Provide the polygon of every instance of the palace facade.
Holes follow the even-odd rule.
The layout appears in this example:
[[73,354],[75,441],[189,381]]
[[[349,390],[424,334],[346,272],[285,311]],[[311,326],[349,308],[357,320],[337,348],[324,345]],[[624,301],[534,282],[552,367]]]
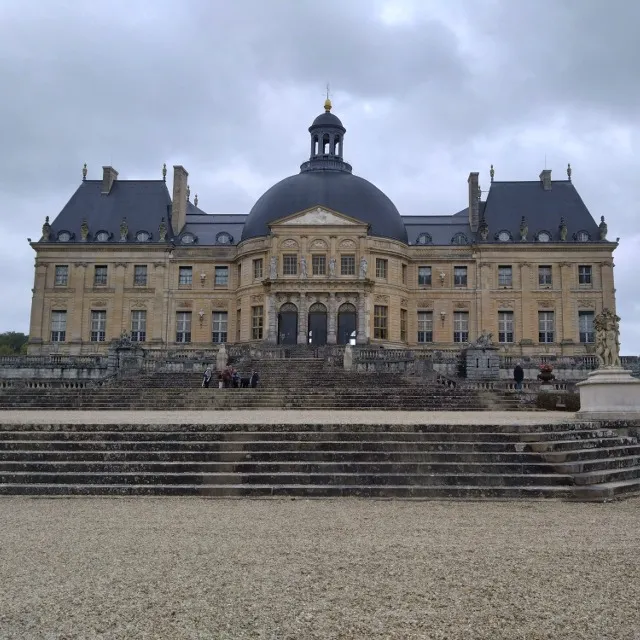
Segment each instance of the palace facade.
[[277,344],[377,344],[439,350],[461,347],[488,331],[507,355],[578,355],[593,352],[594,316],[605,308],[616,309],[612,255],[618,243],[609,241],[604,216],[597,224],[575,189],[568,166],[566,180],[553,180],[547,169],[534,181],[497,182],[492,166],[490,188],[483,200],[477,171],[469,174],[464,209],[451,215],[401,215],[391,200],[371,183],[355,175],[343,156],[345,129],[327,99],[324,112],[310,125],[310,158],[301,165],[300,172],[272,186],[245,216],[207,214],[190,195],[187,170],[175,165],[171,195],[167,187],[165,166],[160,180],[120,180],[114,168],[104,166],[102,180],[88,180],[85,164],[82,182],[58,216],[44,224],[41,238],[32,244],[36,258],[28,353],[105,353],[108,342],[126,333],[147,348],[184,348],[259,341]]

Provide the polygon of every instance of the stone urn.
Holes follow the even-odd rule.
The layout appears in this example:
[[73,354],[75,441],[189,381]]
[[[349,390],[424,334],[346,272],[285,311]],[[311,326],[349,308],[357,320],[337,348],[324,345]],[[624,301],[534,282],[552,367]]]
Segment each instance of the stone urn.
[[549,384],[548,383],[555,379],[555,375],[553,373],[553,368],[549,365],[543,365],[540,367],[540,371],[537,377],[540,382]]

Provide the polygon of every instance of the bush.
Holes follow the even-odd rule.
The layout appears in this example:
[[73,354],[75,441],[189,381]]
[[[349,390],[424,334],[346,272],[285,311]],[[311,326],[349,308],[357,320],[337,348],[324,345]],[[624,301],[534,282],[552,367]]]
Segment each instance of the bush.
[[[536,406],[541,409],[554,411],[559,410],[571,412],[577,412],[580,408],[580,401],[579,394],[575,393],[558,393],[540,392],[536,399]],[[565,406],[558,406],[559,403]]]

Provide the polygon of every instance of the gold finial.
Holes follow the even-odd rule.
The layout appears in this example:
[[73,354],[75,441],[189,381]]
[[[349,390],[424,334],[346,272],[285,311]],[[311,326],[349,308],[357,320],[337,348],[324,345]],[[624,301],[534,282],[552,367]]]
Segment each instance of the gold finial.
[[329,84],[327,84],[326,91],[326,99],[324,104],[324,108],[326,112],[330,111],[332,107],[332,104],[330,98],[330,89]]
[[568,163],[567,168],[567,172],[568,180],[571,181],[572,170],[571,167],[570,163]]
[[166,181],[167,171],[166,163],[164,163],[163,166],[162,171],[162,175],[163,181],[167,182]]
[[495,173],[493,164],[491,164],[490,169],[490,174],[491,182],[495,181],[494,180],[494,177]]
[[198,195],[196,192],[194,199],[194,204],[197,208],[198,204]]
[[88,171],[86,162],[84,163],[82,171],[82,177],[83,181],[85,181],[87,176]]

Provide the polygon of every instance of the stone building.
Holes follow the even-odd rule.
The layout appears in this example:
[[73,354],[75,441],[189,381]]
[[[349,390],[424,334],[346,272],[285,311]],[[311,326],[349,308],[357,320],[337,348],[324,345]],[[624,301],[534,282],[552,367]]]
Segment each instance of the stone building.
[[596,223],[572,184],[570,166],[566,180],[554,180],[546,168],[535,181],[496,181],[491,167],[491,185],[483,200],[477,172],[469,173],[465,208],[451,215],[401,215],[390,199],[371,183],[355,175],[343,157],[345,129],[327,99],[324,112],[310,125],[310,156],[297,173],[270,188],[245,216],[206,214],[190,196],[187,170],[175,165],[171,195],[166,184],[166,166],[159,180],[120,180],[113,167],[104,167],[102,180],[88,180],[85,164],[82,183],[52,223],[47,217],[40,240],[31,244],[37,253],[28,352],[86,354],[104,352],[109,341],[125,333],[148,348],[186,348],[255,341],[286,344],[379,344],[441,350],[459,348],[488,331],[506,355],[577,355],[592,352],[594,315],[606,307],[615,309],[612,253],[617,244],[608,240],[605,222]]

